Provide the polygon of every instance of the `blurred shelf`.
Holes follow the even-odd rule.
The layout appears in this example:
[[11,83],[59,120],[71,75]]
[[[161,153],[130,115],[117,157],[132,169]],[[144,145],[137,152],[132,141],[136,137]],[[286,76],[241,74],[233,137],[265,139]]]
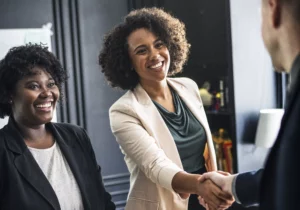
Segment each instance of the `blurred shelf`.
[[227,114],[229,116],[233,114],[232,112],[228,111],[213,111],[207,110],[205,111],[206,115],[217,115],[215,116],[220,115],[226,116]]

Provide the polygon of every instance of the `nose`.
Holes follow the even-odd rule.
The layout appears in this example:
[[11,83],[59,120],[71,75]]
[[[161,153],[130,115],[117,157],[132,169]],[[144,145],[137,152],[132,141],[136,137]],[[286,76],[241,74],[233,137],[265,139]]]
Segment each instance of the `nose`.
[[44,88],[40,95],[41,97],[46,98],[50,97],[52,94],[50,90],[46,88]]
[[150,59],[151,60],[155,60],[159,58],[160,54],[159,55],[159,50],[158,50],[154,48],[154,49],[151,50]]

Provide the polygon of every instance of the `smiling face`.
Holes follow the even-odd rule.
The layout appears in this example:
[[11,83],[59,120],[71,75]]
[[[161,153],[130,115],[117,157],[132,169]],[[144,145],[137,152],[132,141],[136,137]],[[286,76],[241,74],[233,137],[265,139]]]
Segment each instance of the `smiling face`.
[[145,84],[157,83],[161,81],[166,79],[168,72],[170,64],[170,55],[168,50],[165,44],[160,39],[147,29],[142,28],[134,31],[129,35],[127,40],[128,44],[128,48],[129,54],[131,61],[133,67],[139,76],[140,83]]
[[13,116],[17,123],[28,126],[36,126],[44,124],[52,120],[54,110],[56,106],[57,101],[60,95],[59,90],[50,74],[44,70],[38,67],[35,67],[31,70],[34,74],[25,77],[17,82],[14,92],[12,96],[12,112]]

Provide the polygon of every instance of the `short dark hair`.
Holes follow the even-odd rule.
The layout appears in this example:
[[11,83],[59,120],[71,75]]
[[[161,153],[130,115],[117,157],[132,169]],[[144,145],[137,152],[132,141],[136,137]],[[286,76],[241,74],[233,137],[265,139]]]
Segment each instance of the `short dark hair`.
[[296,22],[300,24],[300,0],[281,0],[287,3],[288,5],[289,3],[289,6],[293,15],[294,18]]
[[11,48],[4,58],[0,62],[0,118],[11,115],[11,107],[10,100],[13,93],[16,87],[17,82],[25,77],[29,75],[33,75],[32,69],[35,67],[39,67],[45,69],[53,78],[55,82],[58,87],[60,92],[62,92],[62,86],[67,78],[67,73],[63,68],[61,64],[54,54],[49,51],[47,47],[40,44],[33,44],[29,43],[29,44]]
[[[300,1],[298,0],[278,0],[281,4],[287,6],[287,9],[291,12],[292,16],[296,22],[300,24]],[[267,4],[267,0],[263,0],[265,4],[266,2]]]
[[112,87],[118,87],[125,90],[132,89],[138,84],[139,78],[136,72],[132,71],[132,67],[129,55],[127,40],[128,36],[134,31],[141,28],[147,29],[153,33],[165,43],[170,53],[170,58],[171,62],[168,76],[174,75],[182,71],[182,67],[185,63],[188,57],[190,45],[187,41],[186,37],[185,26],[181,21],[170,14],[158,8],[152,8],[144,8],[132,11],[124,18],[124,21],[111,30],[104,38],[104,44],[99,56],[99,63],[107,80]]

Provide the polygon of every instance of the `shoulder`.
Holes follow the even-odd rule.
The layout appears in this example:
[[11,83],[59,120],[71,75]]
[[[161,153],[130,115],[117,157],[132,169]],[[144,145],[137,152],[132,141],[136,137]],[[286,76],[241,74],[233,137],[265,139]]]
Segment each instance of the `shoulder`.
[[0,153],[2,150],[2,153],[5,149],[6,151],[6,147],[7,148],[5,143],[4,132],[5,132],[3,127],[1,130],[0,128]]
[[83,128],[77,125],[76,125],[69,123],[52,123],[52,124],[58,131],[65,132],[72,132],[79,133],[83,131]]
[[129,90],[115,102],[112,105],[109,109],[109,113],[111,114],[111,113],[116,111],[121,112],[132,112],[132,106],[134,102],[136,99],[134,93],[130,90]]
[[87,136],[85,129],[77,125],[76,125],[69,123],[51,123],[52,125],[59,134],[66,139],[72,139],[70,138],[81,139],[86,138],[86,134]]
[[176,83],[184,86],[189,89],[198,90],[198,86],[195,81],[189,78],[185,77],[179,77],[175,78],[168,78],[168,80],[174,83]]

